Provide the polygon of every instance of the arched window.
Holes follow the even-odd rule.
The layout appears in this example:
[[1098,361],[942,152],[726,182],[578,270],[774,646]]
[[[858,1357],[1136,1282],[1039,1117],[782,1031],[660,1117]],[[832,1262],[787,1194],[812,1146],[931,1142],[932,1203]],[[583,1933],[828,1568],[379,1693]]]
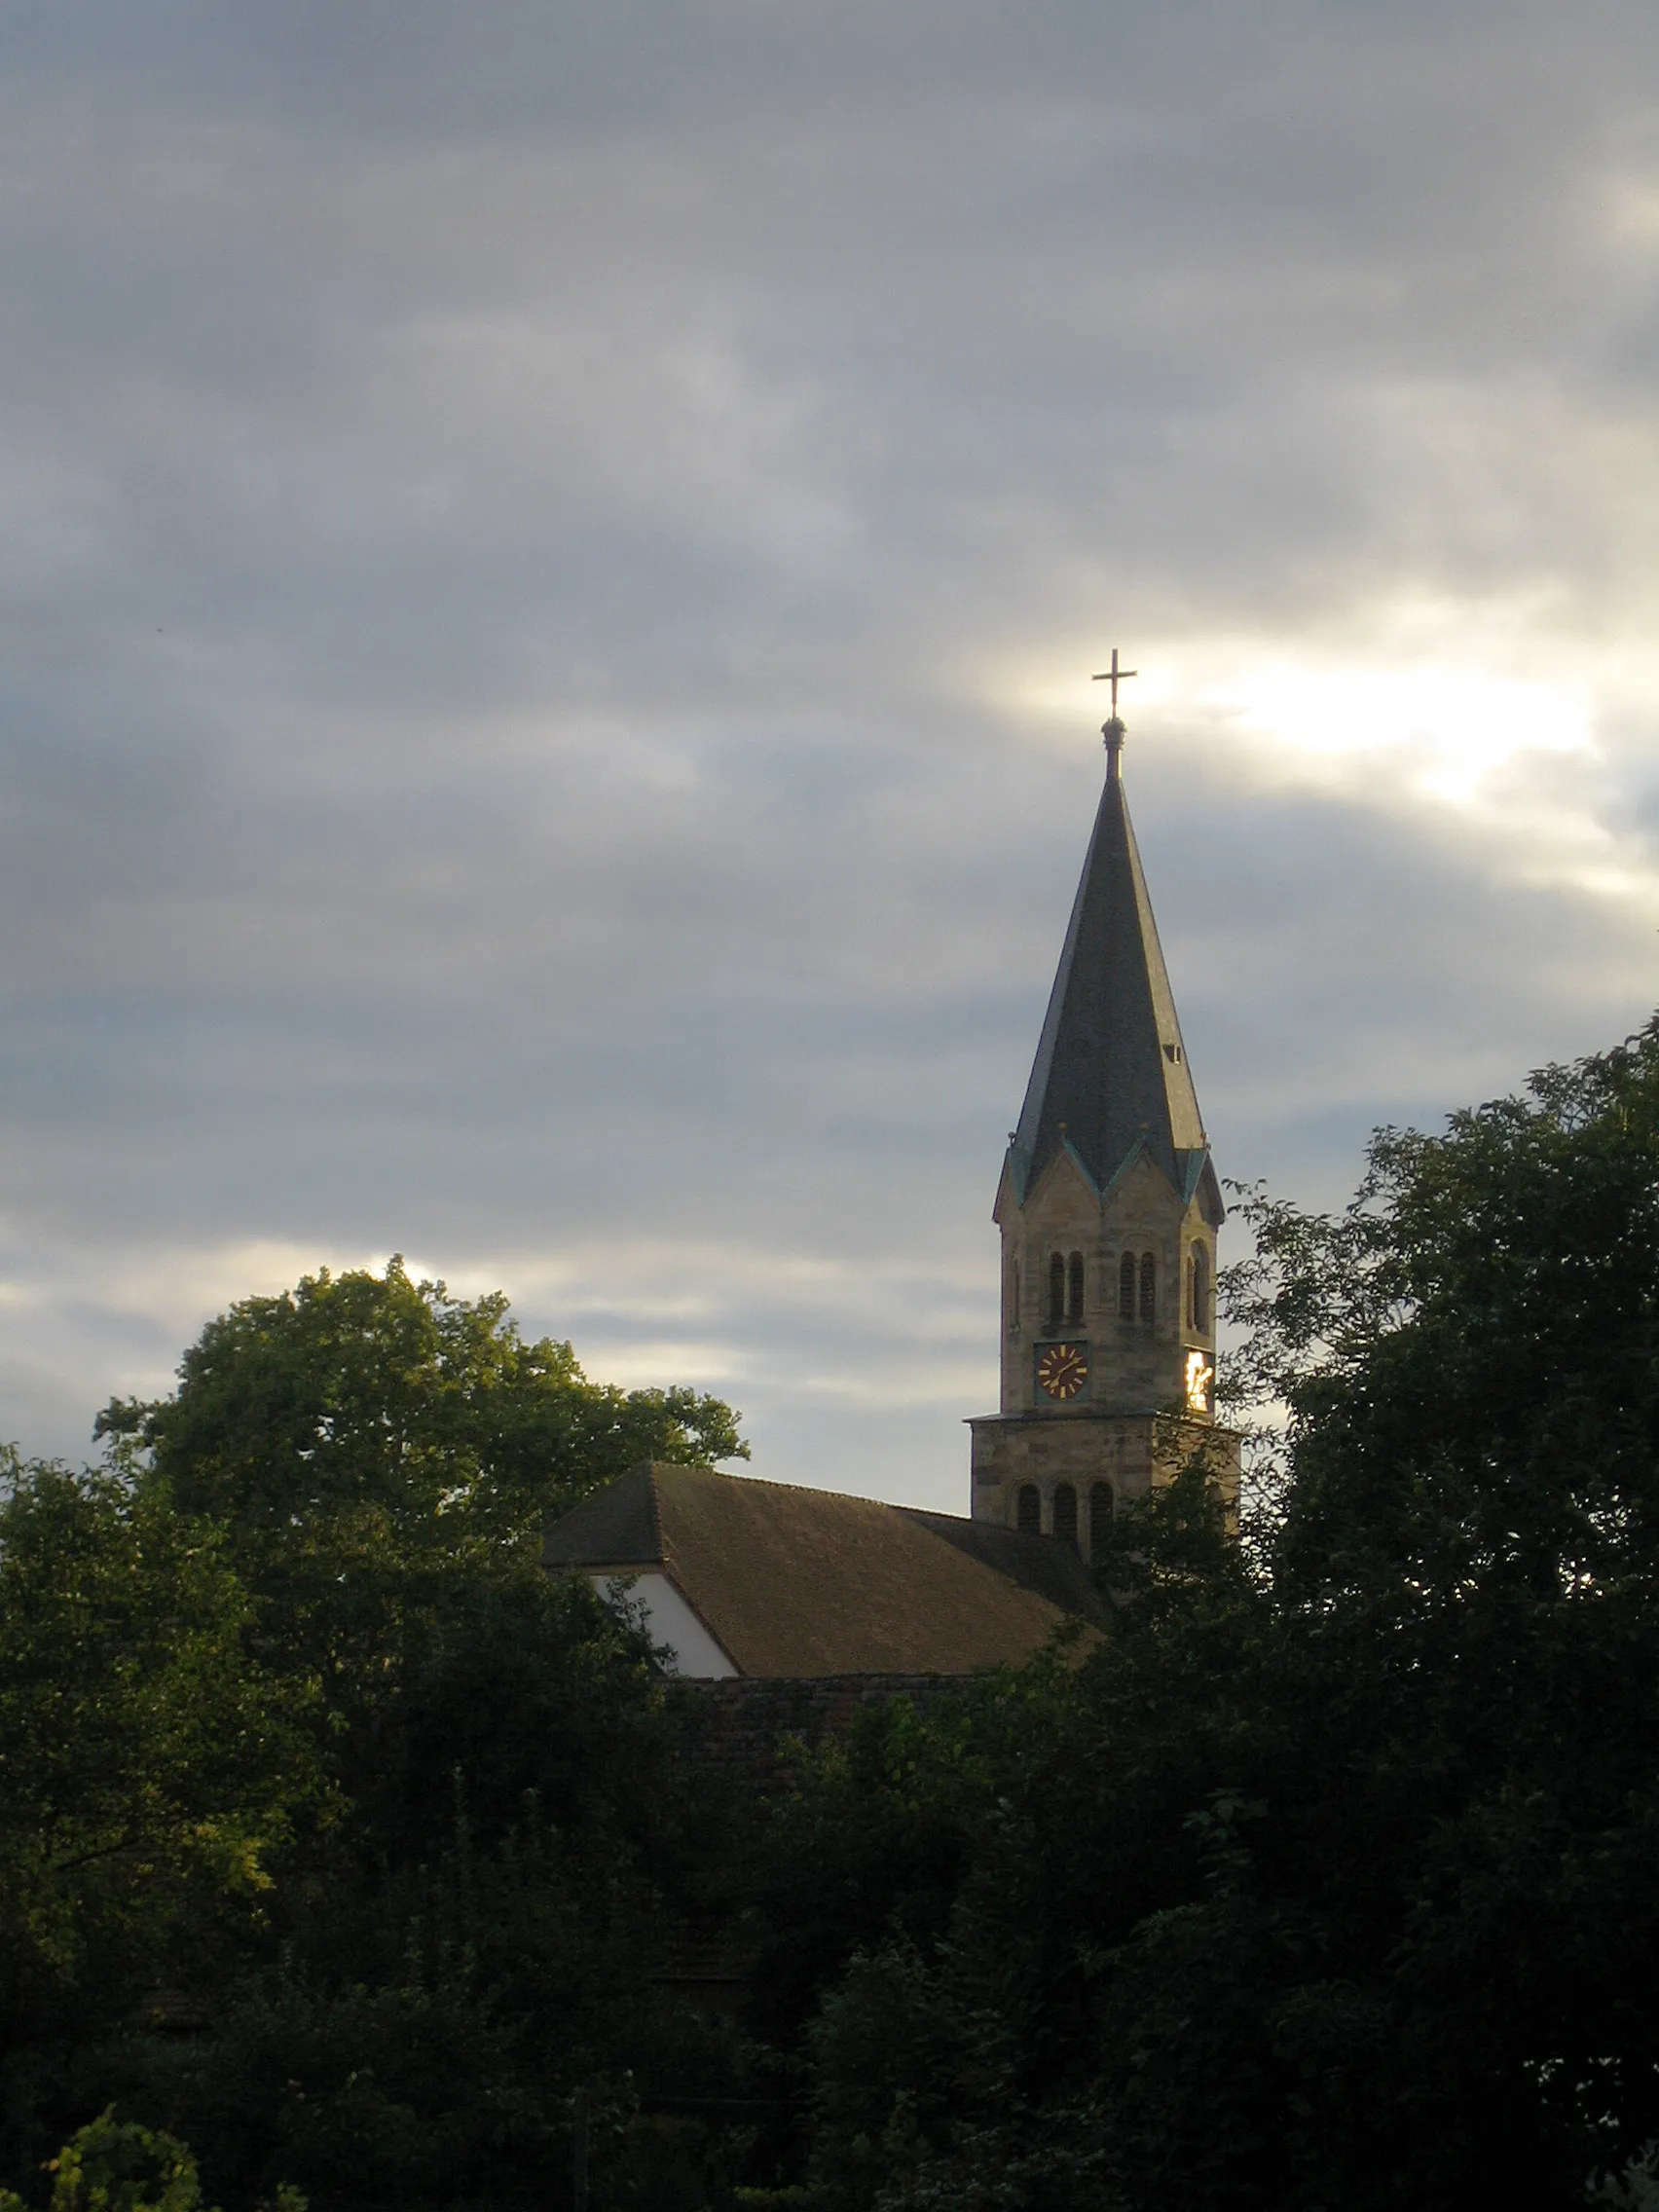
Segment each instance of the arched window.
[[1054,1536],[1075,1546],[1078,1538],[1078,1499],[1075,1488],[1067,1483],[1061,1483],[1053,1490],[1052,1531]]
[[1056,1251],[1051,1255],[1049,1275],[1049,1308],[1048,1324],[1051,1329],[1059,1327],[1063,1321],[1065,1309],[1066,1270],[1064,1256]]
[[1133,1252],[1124,1252],[1122,1257],[1119,1270],[1118,1309],[1120,1320],[1133,1322],[1136,1310],[1136,1261]]
[[1090,1555],[1096,1563],[1104,1556],[1114,1510],[1114,1494],[1110,1485],[1103,1482],[1096,1482],[1090,1490],[1089,1517]]
[[1206,1250],[1201,1244],[1195,1243],[1192,1252],[1191,1296],[1191,1326],[1196,1332],[1207,1331],[1209,1320],[1208,1273]]
[[1077,1323],[1083,1321],[1085,1302],[1085,1265],[1082,1253],[1074,1250],[1069,1257],[1067,1272],[1067,1317],[1070,1322]]
[[1011,1265],[1009,1272],[1008,1300],[1008,1331],[1011,1336],[1018,1334],[1021,1322],[1020,1302],[1020,1265],[1015,1259]]
[[1017,1493],[1016,1508],[1016,1526],[1021,1532],[1039,1533],[1041,1530],[1041,1495],[1035,1485],[1027,1484],[1021,1486]]
[[1154,1322],[1157,1312],[1157,1265],[1155,1255],[1149,1252],[1142,1255],[1139,1270],[1139,1318],[1144,1323]]

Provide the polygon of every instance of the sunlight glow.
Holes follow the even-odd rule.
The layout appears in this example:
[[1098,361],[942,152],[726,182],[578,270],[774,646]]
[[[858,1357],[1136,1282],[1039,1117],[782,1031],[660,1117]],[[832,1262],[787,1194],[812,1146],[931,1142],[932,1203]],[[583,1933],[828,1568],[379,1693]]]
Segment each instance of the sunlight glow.
[[1210,1407],[1210,1388],[1214,1375],[1214,1367],[1201,1350],[1190,1350],[1187,1355],[1185,1365],[1185,1391],[1187,1407],[1194,1413],[1206,1414]]
[[1213,703],[1248,730],[1305,755],[1345,757],[1367,753],[1394,753],[1413,791],[1454,804],[1469,804],[1488,776],[1523,752],[1588,753],[1591,749],[1589,701],[1583,692],[1451,667],[1314,670],[1280,664],[1241,679],[1213,695]]
[[[1290,641],[1242,634],[1199,639],[1144,636],[1124,657],[1143,672],[1124,697],[1136,779],[1173,759],[1188,773],[1224,771],[1258,789],[1289,786],[1420,822],[1470,841],[1466,861],[1485,875],[1624,904],[1659,923],[1659,880],[1641,820],[1626,819],[1617,799],[1634,731],[1644,727],[1659,690],[1659,659],[1592,640],[1571,645],[1553,635],[1547,609],[1530,602],[1471,607],[1419,596],[1379,608],[1361,639],[1298,650]],[[1075,674],[1088,661],[1070,638],[1034,656],[984,671],[984,693],[1026,741],[1078,756],[1104,690]]]

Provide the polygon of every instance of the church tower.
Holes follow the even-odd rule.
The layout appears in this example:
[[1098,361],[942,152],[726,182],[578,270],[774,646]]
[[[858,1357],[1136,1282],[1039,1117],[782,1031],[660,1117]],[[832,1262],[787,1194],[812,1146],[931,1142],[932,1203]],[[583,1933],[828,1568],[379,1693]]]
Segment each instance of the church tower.
[[1090,1552],[1119,1500],[1143,1495],[1202,1449],[1231,1504],[1237,1494],[1238,1439],[1214,1424],[1216,1235],[1225,1216],[1127,809],[1121,768],[1125,727],[1116,714],[1117,657],[1114,652],[1113,715],[1104,727],[1108,773],[1016,1131],[1012,1134],[994,1207],[1003,1244],[1001,1412],[973,1420],[973,1517],[1055,1535]]

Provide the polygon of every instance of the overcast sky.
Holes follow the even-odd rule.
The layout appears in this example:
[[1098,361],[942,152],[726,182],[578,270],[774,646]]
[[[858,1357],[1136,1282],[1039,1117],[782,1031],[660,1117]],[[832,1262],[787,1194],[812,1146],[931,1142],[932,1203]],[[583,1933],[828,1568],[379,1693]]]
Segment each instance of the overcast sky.
[[1437,1118],[1633,1029],[1659,996],[1659,13],[1646,4],[1037,0],[542,0],[52,2],[0,14],[0,909],[5,939],[0,1436],[78,1456],[108,1395],[166,1388],[183,1345],[231,1299],[395,1251],[466,1292],[498,1286],[605,1380],[699,1383],[743,1408],[758,1473],[967,1509],[966,1418],[996,1403],[994,1181],[1023,1088],[1103,769],[1094,670],[1116,643],[1129,661],[1127,786],[1218,1166],[1320,1203],[1346,1195],[1374,1123]]

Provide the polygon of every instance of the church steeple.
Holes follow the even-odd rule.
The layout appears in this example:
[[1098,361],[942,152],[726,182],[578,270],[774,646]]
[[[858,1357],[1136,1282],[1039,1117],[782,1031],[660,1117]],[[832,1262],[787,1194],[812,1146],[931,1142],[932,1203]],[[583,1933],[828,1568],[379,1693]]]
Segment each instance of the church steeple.
[[1124,790],[1121,762],[1125,729],[1116,711],[1117,654],[1113,654],[1114,712],[1104,727],[1108,770],[1018,1124],[1009,1145],[995,1211],[1003,1235],[1002,1410],[974,1421],[974,1513],[1090,1546],[1120,1497],[1143,1493],[1199,1447],[1236,1494],[1237,1440],[1213,1427],[1215,1235],[1225,1216]]
[[1020,1199],[1065,1143],[1100,1193],[1104,1193],[1141,1147],[1187,1198],[1208,1166],[1207,1143],[1127,806],[1120,765],[1124,726],[1115,716],[1105,726],[1108,772],[1009,1161],[1010,1172]]

